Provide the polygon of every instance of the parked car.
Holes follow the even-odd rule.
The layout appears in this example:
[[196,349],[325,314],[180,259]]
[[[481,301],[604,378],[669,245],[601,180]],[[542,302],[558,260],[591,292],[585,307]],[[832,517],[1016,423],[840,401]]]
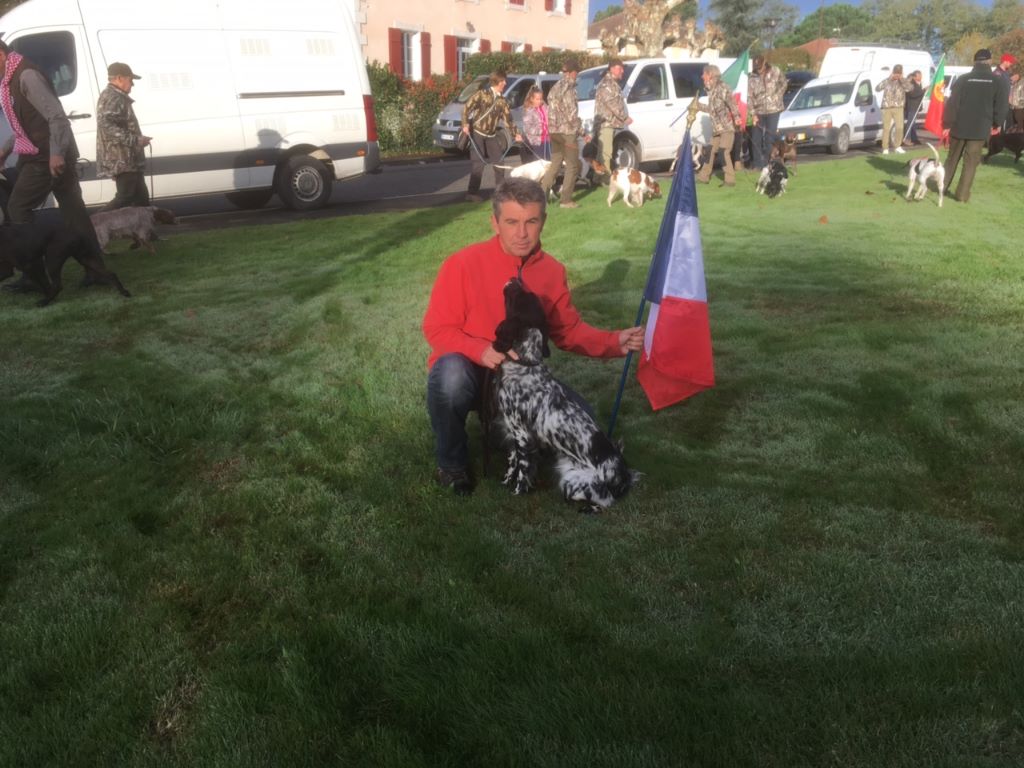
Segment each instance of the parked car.
[[780,116],[778,129],[780,133],[793,135],[798,146],[825,146],[831,154],[843,154],[853,145],[871,144],[880,138],[882,127],[880,95],[873,90],[879,81],[889,76],[889,71],[876,71],[833,75],[812,79],[801,89]]
[[[637,168],[640,163],[673,160],[683,138],[686,122],[685,114],[691,102],[703,86],[701,77],[704,66],[712,62],[724,71],[735,59],[719,59],[714,61],[692,60],[683,61],[653,58],[625,62],[622,85],[629,113],[634,122],[616,134],[613,154],[619,165]],[[580,117],[588,134],[593,131],[594,98],[597,85],[607,70],[606,65],[579,72],[576,86]],[[695,142],[710,143],[712,134],[710,116],[700,112],[690,134]]]
[[783,95],[783,101],[784,107],[788,107],[792,100],[803,86],[808,82],[814,79],[817,75],[813,72],[802,70],[794,70],[796,71],[786,72],[787,87]]
[[[233,0],[127,4],[119,0],[29,0],[13,8],[0,19],[4,42],[33,61],[47,75],[71,122],[82,158],[79,163],[83,199],[92,206],[114,198],[114,180],[96,176],[96,100],[107,85],[106,72],[110,61],[125,61],[141,76],[132,93],[141,130],[154,137],[146,163],[153,199],[226,192],[229,200],[243,207],[261,207],[276,191],[286,206],[298,209],[322,207],[331,195],[334,181],[376,171],[380,163],[372,96],[355,26],[346,7],[331,0],[309,0],[298,13],[270,0]],[[10,135],[6,122],[0,122],[0,141]]]
[[[456,143],[462,124],[462,115],[465,104],[474,93],[487,84],[490,75],[482,75],[475,78],[461,91],[456,100],[446,105],[439,114],[432,129],[433,144],[449,152],[458,152]],[[559,74],[536,73],[532,74],[508,74],[503,95],[509,103],[514,123],[521,126],[522,107],[527,94],[534,85],[540,84],[546,97],[552,86],[561,78]]]

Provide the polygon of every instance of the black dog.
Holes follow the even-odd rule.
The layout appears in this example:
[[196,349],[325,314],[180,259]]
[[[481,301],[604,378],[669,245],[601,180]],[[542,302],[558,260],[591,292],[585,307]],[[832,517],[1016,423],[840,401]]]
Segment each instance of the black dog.
[[86,282],[113,284],[124,297],[130,296],[116,275],[107,269],[97,249],[87,239],[70,228],[58,216],[40,215],[33,223],[0,226],[0,282],[11,277],[16,269],[20,271],[41,289],[45,297],[37,305],[45,306],[53,301],[62,289],[61,273],[65,262],[71,257],[79,262],[86,271]]
[[777,197],[779,195],[785,193],[789,174],[786,168],[782,162],[778,160],[771,160],[769,164],[763,169],[759,177],[756,187],[756,191],[771,198]]
[[1024,133],[1006,133],[1001,131],[1000,133],[989,137],[988,146],[988,151],[983,160],[986,164],[990,158],[999,153],[1005,149],[1015,155],[1014,163],[1016,163],[1024,152]]

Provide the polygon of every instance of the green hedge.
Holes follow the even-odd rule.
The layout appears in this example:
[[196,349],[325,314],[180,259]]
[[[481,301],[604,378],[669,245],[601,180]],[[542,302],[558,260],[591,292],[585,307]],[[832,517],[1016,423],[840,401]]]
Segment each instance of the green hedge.
[[569,57],[575,57],[582,68],[597,66],[605,61],[605,57],[595,57],[583,52],[563,51],[543,51],[526,53],[511,53],[495,52],[474,54],[466,59],[466,70],[469,77],[500,71],[508,73],[535,73],[542,72],[555,73],[560,72],[564,61]]

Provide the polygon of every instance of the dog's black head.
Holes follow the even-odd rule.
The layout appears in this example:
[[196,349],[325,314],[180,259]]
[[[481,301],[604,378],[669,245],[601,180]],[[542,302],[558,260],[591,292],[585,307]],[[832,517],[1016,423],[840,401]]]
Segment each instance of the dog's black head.
[[526,331],[531,328],[538,329],[541,340],[542,357],[549,357],[547,316],[537,295],[529,292],[518,278],[513,278],[504,288],[506,318],[496,327],[494,349],[499,352],[505,353],[528,338]]
[[177,223],[177,218],[173,212],[164,208],[153,206],[153,214],[155,223],[161,224],[176,225]]

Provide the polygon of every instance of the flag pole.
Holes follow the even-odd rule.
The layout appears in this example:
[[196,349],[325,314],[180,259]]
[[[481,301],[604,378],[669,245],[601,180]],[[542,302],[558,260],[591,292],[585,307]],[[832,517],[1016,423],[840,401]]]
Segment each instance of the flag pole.
[[[633,352],[629,351],[626,356],[611,416],[607,433],[609,439],[612,436],[621,402],[631,363]],[[639,326],[643,318],[643,314],[646,302],[646,296],[642,296],[634,326]]]

